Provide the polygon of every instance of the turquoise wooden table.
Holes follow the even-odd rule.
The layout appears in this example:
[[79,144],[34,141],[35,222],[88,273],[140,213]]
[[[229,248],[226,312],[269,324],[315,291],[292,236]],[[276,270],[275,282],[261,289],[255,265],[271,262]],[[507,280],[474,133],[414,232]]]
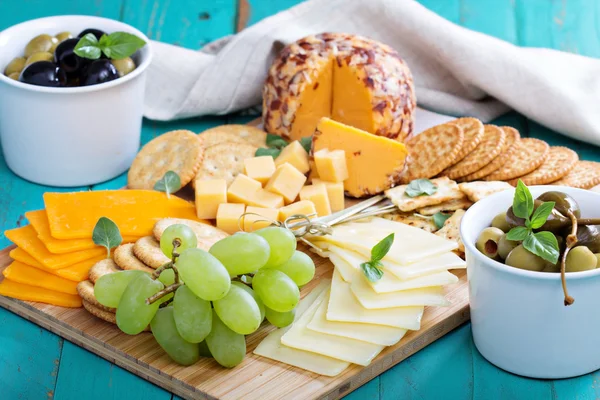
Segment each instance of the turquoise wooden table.
[[[489,364],[476,350],[472,341],[470,325],[466,324],[349,395],[346,399],[519,399],[594,399],[600,397],[600,371],[574,379],[555,381],[531,380],[509,374]],[[167,400],[173,398],[171,394],[5,310],[0,308],[0,399],[88,399]],[[210,41],[232,33],[299,2],[295,0],[104,0],[85,1],[65,0],[2,0],[0,4],[0,30],[29,19],[60,14],[86,14],[118,19],[138,28],[154,39],[191,48],[197,48]],[[451,21],[522,46],[548,47],[600,58],[600,1],[590,0],[419,0],[422,4]],[[24,211],[42,208],[42,193],[57,189],[29,183],[15,176],[0,158],[0,248],[9,244],[2,231],[24,224]],[[600,161],[600,149],[559,135],[516,113],[508,113],[495,123],[514,126],[525,136],[542,138],[553,145],[565,145],[577,150],[581,158]],[[166,131],[178,128],[188,129],[198,132],[218,124],[246,122],[250,117],[230,115],[193,119],[171,123],[144,121],[142,139],[144,143]],[[123,175],[109,182],[93,186],[91,190],[123,187],[127,178]]]

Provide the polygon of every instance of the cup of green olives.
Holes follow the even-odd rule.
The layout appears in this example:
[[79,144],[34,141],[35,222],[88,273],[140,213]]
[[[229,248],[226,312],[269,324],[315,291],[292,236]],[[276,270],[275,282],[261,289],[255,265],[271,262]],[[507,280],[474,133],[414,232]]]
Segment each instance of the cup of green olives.
[[[27,180],[46,185],[68,187],[89,185],[112,179],[127,170],[139,149],[147,69],[151,62],[152,52],[150,41],[141,31],[119,21],[89,16],[58,16],[27,21],[0,32],[0,139],[7,164],[13,172]],[[85,37],[94,39],[118,32],[127,37],[135,37],[142,43],[132,55],[114,60],[103,52],[95,59],[77,56],[77,44]]]
[[[562,256],[568,246],[572,245],[566,255],[566,274],[560,274],[560,257],[557,263],[551,263],[526,249],[531,246],[518,240],[509,240],[507,232],[516,227],[528,225],[523,218],[519,219],[512,210],[515,190],[500,192],[479,201],[468,210],[462,220],[460,230],[461,238],[465,245],[473,338],[477,348],[486,359],[497,366],[510,372],[528,377],[554,379],[571,377],[589,373],[600,368],[600,349],[594,337],[600,330],[600,319],[596,310],[600,302],[600,251],[600,226],[593,225],[600,217],[600,193],[580,189],[557,186],[533,186],[528,188],[532,196],[533,207],[538,208],[544,202],[555,202],[547,219],[540,228],[532,229],[532,234],[544,231],[555,235],[557,252]],[[565,306],[562,276],[574,301],[573,305]],[[576,243],[572,242],[572,220],[570,215],[583,224],[576,229]],[[549,234],[537,235],[548,238]]]

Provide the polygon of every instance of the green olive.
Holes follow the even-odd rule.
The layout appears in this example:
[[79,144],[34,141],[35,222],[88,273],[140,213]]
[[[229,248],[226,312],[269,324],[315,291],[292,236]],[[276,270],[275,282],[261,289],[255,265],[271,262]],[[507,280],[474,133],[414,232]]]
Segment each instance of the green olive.
[[571,249],[566,258],[565,272],[577,272],[591,270],[597,267],[598,260],[595,255],[590,249],[585,246],[578,246]]
[[12,73],[6,76],[11,79],[16,80],[17,80],[18,82],[20,74],[21,73],[15,72]]
[[61,32],[55,35],[55,38],[59,41],[57,42],[61,42],[67,39],[73,38],[73,36],[71,32],[65,31],[63,32]]
[[507,213],[503,212],[497,215],[496,215],[492,221],[491,226],[500,229],[506,233],[512,228],[510,226],[506,219]]
[[498,253],[500,257],[504,260],[508,257],[509,253],[520,244],[520,243],[521,242],[508,240],[506,237],[506,235],[502,235],[498,243]]
[[542,272],[555,273],[560,273],[561,263],[560,258],[559,261],[555,264],[553,264],[549,262],[547,262],[545,267],[542,271]]
[[483,230],[477,240],[476,245],[477,249],[485,255],[490,258],[496,258],[498,254],[498,243],[500,239],[504,234],[503,230],[493,227],[488,227]]
[[505,263],[510,266],[526,270],[535,271],[542,271],[546,266],[546,261],[540,257],[530,252],[524,248],[522,244],[512,250],[507,257]]
[[24,66],[27,66],[33,63],[40,61],[53,61],[54,57],[52,53],[46,52],[39,52],[32,54],[27,60]]
[[4,71],[5,75],[9,75],[13,73],[19,73],[23,70],[25,66],[26,60],[24,57],[17,57],[12,60],[6,67]]
[[547,202],[551,201],[555,202],[555,209],[563,215],[567,216],[569,210],[574,214],[576,218],[580,218],[581,214],[579,205],[576,200],[567,194],[562,192],[556,191],[550,191],[542,194],[537,199]]
[[111,60],[112,64],[114,65],[117,70],[119,77],[122,77],[132,72],[136,67],[135,62],[129,57],[126,58],[118,60]]
[[58,41],[57,39],[46,34],[41,34],[32,39],[25,47],[25,57],[28,58],[33,54],[39,52],[47,52],[51,49],[53,44]]

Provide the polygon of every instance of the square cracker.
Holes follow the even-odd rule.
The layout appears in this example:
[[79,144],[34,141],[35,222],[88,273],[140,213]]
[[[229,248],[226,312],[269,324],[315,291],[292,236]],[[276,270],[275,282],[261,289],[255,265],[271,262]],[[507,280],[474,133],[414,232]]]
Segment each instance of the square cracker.
[[446,220],[443,227],[434,234],[448,240],[456,242],[459,245],[458,250],[464,253],[465,249],[459,233],[460,225],[463,215],[464,217],[465,211],[463,210],[457,210],[450,218]]
[[463,197],[459,199],[455,199],[442,203],[435,205],[429,206],[418,210],[418,213],[424,215],[428,216],[433,215],[439,212],[453,211],[460,210],[465,210],[469,208],[473,203],[473,202],[468,199],[466,195],[463,195]]
[[401,185],[393,188],[386,191],[385,194],[400,211],[407,212],[412,211],[426,207],[443,203],[451,200],[463,198],[465,196],[458,187],[456,182],[446,177],[434,179],[430,181],[437,187],[437,191],[433,194],[413,197],[410,197],[405,194],[408,185]]
[[412,213],[393,212],[393,213],[382,216],[387,219],[409,225],[423,230],[432,233],[438,230],[432,218],[427,218],[421,217]]
[[484,198],[497,192],[504,191],[504,190],[513,189],[513,186],[506,182],[500,181],[476,181],[472,182],[467,182],[459,184],[458,187],[472,202],[476,202]]

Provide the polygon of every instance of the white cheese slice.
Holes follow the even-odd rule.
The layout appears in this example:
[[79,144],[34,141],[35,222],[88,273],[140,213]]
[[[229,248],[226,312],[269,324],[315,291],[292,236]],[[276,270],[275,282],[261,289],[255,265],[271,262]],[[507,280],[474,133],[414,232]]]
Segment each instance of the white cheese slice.
[[380,345],[391,346],[397,343],[405,334],[408,330],[404,329],[381,325],[346,322],[328,321],[326,317],[330,294],[327,293],[325,300],[321,302],[307,328],[317,332],[349,338]]
[[312,319],[319,305],[324,301],[326,292],[320,294],[317,299],[309,308],[292,326],[281,338],[281,343],[287,346],[323,355],[344,361],[366,366],[382,351],[385,346],[381,345],[377,345],[353,339],[316,332],[308,329],[307,326]]
[[[329,376],[336,376],[345,370],[351,363],[314,353],[296,349],[286,346],[281,343],[281,338],[290,327],[280,329],[276,329],[264,338],[254,351],[254,354],[271,359],[297,367],[322,375]],[[300,301],[296,311],[296,321],[306,311],[319,295],[329,287],[329,280],[324,280],[305,297]]]
[[424,306],[406,307],[401,307],[381,309],[366,309],[361,305],[351,291],[350,284],[344,281],[339,272],[334,270],[329,301],[326,318],[330,321],[351,322],[382,325],[412,330],[419,330],[424,309]]
[[385,262],[385,269],[393,274],[400,279],[403,280],[411,279],[416,277],[451,269],[466,269],[466,262],[456,254],[451,252],[447,252],[436,256],[412,263],[413,264],[401,265],[390,261]]

